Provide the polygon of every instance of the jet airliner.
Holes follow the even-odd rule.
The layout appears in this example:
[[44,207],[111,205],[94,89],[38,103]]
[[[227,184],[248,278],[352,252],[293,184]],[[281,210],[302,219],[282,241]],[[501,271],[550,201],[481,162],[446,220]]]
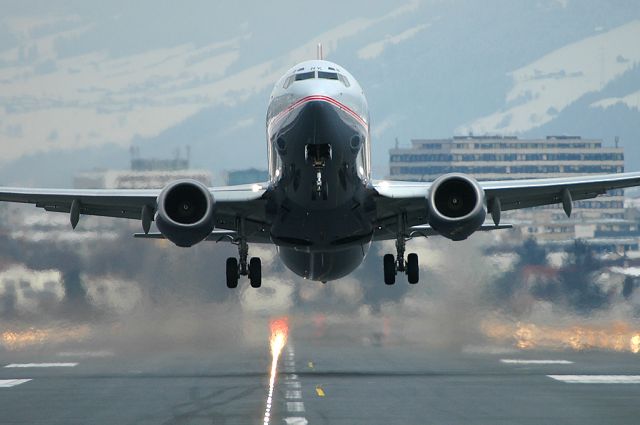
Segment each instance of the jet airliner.
[[[241,276],[247,276],[252,287],[261,287],[262,270],[260,257],[249,258],[249,245],[255,243],[275,244],[280,258],[291,271],[307,279],[325,282],[346,276],[361,264],[373,241],[395,240],[395,252],[383,256],[383,279],[388,286],[394,283],[398,274],[406,274],[409,284],[419,281],[419,259],[415,253],[405,254],[406,242],[415,237],[438,235],[460,242],[475,232],[512,227],[501,223],[501,211],[561,203],[566,214],[570,215],[573,201],[596,197],[608,190],[640,185],[640,172],[581,177],[479,182],[470,175],[458,173],[444,174],[432,182],[379,181],[371,179],[371,144],[368,105],[361,86],[347,70],[332,62],[320,59],[299,63],[289,70],[277,81],[270,97],[266,117],[269,181],[248,185],[208,187],[194,180],[177,180],[160,189],[130,190],[35,189],[0,187],[0,201],[30,203],[49,211],[69,213],[73,229],[83,214],[141,220],[142,232],[134,235],[139,238],[166,239],[181,247],[190,247],[203,241],[227,241],[238,246],[238,256],[226,260],[226,285],[235,289]],[[150,232],[152,221],[156,224],[157,232]],[[491,222],[484,223],[489,214]]]

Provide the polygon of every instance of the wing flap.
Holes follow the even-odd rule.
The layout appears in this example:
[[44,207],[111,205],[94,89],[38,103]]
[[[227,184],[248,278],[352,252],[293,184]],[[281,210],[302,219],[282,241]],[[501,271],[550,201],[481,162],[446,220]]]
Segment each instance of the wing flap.
[[[206,241],[223,242],[235,242],[238,232],[230,230],[217,229],[212,231],[210,235],[205,239]],[[247,243],[271,243],[271,240],[268,234],[260,232],[252,233],[247,236]],[[162,240],[166,239],[162,233],[156,232],[152,232],[147,234],[143,233],[135,233],[133,238],[144,239]]]
[[[409,237],[423,237],[440,236],[440,234],[427,224],[422,225],[417,225],[409,228]],[[396,234],[385,228],[383,228],[374,234],[373,240],[377,241],[390,240],[396,240]],[[501,224],[497,226],[493,224],[484,224],[476,231],[483,232],[487,232],[496,230],[513,229],[513,224]]]

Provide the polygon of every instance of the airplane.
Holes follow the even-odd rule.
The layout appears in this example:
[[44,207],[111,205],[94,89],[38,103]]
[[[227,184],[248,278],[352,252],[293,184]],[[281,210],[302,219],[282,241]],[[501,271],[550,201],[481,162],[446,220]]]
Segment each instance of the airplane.
[[[502,211],[561,203],[567,216],[571,215],[572,201],[593,198],[610,190],[640,185],[640,172],[578,177],[479,182],[470,175],[458,173],[444,174],[432,182],[418,182],[375,180],[371,178],[371,146],[368,104],[361,86],[345,68],[326,60],[320,59],[302,62],[289,69],[275,84],[269,100],[266,117],[269,181],[254,184],[210,188],[195,180],[176,180],[159,189],[39,189],[0,187],[0,201],[29,203],[48,211],[69,213],[72,228],[76,228],[81,215],[105,216],[140,220],[143,232],[133,236],[148,239],[167,239],[180,247],[190,247],[203,241],[228,241],[238,246],[238,256],[226,260],[226,286],[236,288],[241,276],[248,277],[251,287],[259,288],[262,282],[261,258],[249,258],[249,244],[274,244],[283,263],[296,274],[306,279],[325,282],[338,279],[351,273],[362,263],[372,243],[385,240],[395,240],[396,253],[383,255],[383,279],[388,286],[394,284],[398,274],[405,274],[410,285],[419,282],[419,261],[416,253],[405,254],[406,242],[415,237],[438,235],[457,241],[463,241],[475,232],[509,228],[509,224],[500,224]],[[154,221],[159,232],[149,232]],[[488,214],[494,223],[484,224]]]

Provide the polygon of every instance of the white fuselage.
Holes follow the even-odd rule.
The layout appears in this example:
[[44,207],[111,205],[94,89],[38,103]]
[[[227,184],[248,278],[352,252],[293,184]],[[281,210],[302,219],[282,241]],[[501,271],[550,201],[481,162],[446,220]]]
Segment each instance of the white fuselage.
[[267,135],[270,177],[273,188],[271,239],[277,245],[282,259],[291,270],[304,277],[317,280],[332,280],[348,274],[361,263],[368,250],[373,234],[370,195],[371,154],[369,135],[369,116],[367,103],[361,87],[352,75],[334,63],[321,60],[302,62],[292,68],[276,83],[271,96],[267,114]]

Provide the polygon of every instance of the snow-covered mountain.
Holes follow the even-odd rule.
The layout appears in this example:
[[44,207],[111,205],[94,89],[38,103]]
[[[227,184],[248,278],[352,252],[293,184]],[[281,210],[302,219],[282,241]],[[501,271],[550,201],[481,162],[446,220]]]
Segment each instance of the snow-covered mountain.
[[[469,131],[477,133],[486,133],[503,132],[509,134],[523,133],[548,123],[569,106],[587,94],[602,92],[607,85],[637,67],[640,62],[640,20],[635,20],[628,23],[557,49],[535,61],[510,73],[514,85],[507,94],[505,109],[478,119],[467,126],[463,126],[459,131]],[[607,98],[591,103],[591,107],[607,108],[620,103],[638,110],[637,97],[632,93],[623,97]]]
[[611,140],[618,134],[627,150],[628,169],[640,169],[640,11],[635,0],[606,3],[597,0],[516,2],[501,0],[478,2],[472,0],[384,2],[370,1],[308,3],[289,0],[273,3],[243,1],[232,4],[198,1],[163,4],[146,0],[131,5],[117,2],[39,2],[27,0],[4,8],[0,28],[0,182],[68,186],[70,176],[78,170],[99,167],[125,167],[130,144],[140,145],[143,154],[169,155],[179,146],[191,145],[195,166],[216,170],[265,165],[264,114],[272,84],[291,64],[314,56],[316,42],[323,42],[325,56],[347,67],[362,83],[371,106],[374,164],[378,175],[386,174],[387,152],[397,136],[402,143],[413,137],[436,137],[469,132],[529,135],[568,133]]

